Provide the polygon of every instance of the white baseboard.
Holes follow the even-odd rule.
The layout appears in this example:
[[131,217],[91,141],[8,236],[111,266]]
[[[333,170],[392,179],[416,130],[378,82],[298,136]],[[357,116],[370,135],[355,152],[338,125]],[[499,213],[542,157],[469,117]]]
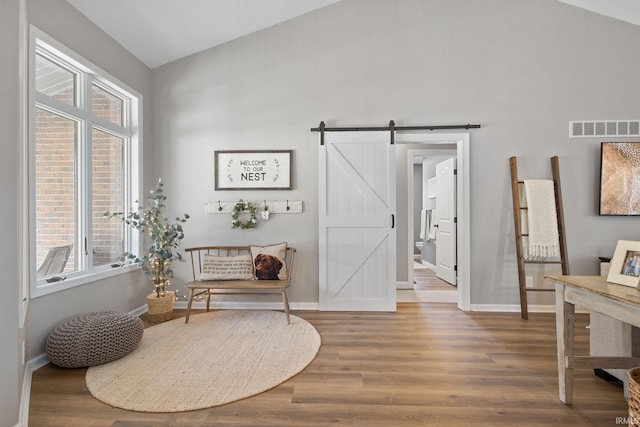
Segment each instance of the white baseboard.
[[131,314],[135,316],[139,316],[147,312],[148,311],[148,307],[147,304],[145,304],[129,312]]
[[30,395],[33,372],[38,369],[48,364],[49,360],[46,354],[42,354],[28,361],[27,362],[25,368],[23,379],[21,400],[20,407],[20,426],[28,426],[28,420],[30,401]]
[[413,289],[413,284],[411,284],[407,281],[397,281],[396,284],[396,289],[399,290],[408,290]]
[[32,372],[48,364],[49,360],[46,354],[44,353],[43,353],[27,362],[27,370],[29,370]]
[[436,271],[436,266],[432,264],[425,260],[421,260],[421,264],[430,269],[434,271]]
[[20,406],[19,417],[19,424],[15,427],[22,426],[28,426],[29,407],[31,386],[32,372],[28,367],[25,367],[23,378],[22,391]]

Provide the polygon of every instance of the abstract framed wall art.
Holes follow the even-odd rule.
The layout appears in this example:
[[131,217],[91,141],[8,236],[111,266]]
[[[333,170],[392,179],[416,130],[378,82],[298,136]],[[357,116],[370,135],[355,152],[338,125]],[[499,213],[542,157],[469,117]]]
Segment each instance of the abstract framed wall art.
[[599,215],[627,216],[640,216],[640,142],[601,142],[601,149]]
[[244,150],[234,151],[215,151],[214,155],[215,173],[215,190],[284,190],[292,188],[291,178],[292,174],[292,150],[272,150],[266,151]]

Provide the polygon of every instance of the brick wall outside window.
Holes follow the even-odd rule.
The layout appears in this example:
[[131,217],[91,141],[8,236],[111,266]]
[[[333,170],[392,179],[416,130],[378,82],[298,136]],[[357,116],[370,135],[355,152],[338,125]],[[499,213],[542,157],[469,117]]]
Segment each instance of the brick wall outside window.
[[[77,247],[78,233],[76,196],[77,190],[77,125],[75,121],[38,109],[36,119],[36,213],[37,265],[41,264],[50,248],[64,245],[73,244],[74,248],[64,271],[69,272],[77,270],[77,250],[85,250]],[[125,143],[123,139],[97,129],[92,130],[92,175],[93,267],[115,262],[123,254],[123,225],[119,220],[102,218],[104,211],[122,211],[124,206],[124,169]],[[102,91],[92,91],[92,110],[98,117],[117,124],[122,124],[122,100]],[[63,95],[57,93],[56,98],[60,99]]]

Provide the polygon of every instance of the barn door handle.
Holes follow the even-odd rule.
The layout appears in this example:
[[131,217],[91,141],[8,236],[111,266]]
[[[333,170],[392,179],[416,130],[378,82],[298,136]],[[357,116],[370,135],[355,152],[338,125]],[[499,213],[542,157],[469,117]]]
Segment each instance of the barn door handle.
[[391,215],[392,223],[391,227],[392,229],[395,228],[395,218],[394,214]]

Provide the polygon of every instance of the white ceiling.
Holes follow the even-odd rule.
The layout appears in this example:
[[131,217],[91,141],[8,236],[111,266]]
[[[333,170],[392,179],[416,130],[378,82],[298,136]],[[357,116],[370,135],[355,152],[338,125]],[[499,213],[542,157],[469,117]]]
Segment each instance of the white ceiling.
[[[301,15],[341,0],[66,0],[124,47],[151,68],[176,60]],[[640,26],[640,0],[558,0],[566,3],[635,24]]]
[[637,25],[640,25],[640,1],[636,0],[558,0],[563,2],[598,13]]
[[339,1],[340,0],[66,0],[89,19],[149,67],[153,68],[268,27]]

